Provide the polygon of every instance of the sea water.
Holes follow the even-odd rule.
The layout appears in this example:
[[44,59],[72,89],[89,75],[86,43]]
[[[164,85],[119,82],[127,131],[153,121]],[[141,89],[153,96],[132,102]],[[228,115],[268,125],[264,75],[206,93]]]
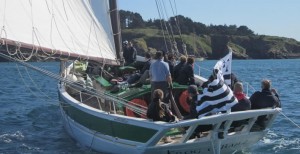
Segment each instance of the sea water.
[[[97,153],[81,146],[68,135],[64,129],[58,102],[57,87],[57,81],[23,66],[15,63],[0,63],[0,154],[23,153]],[[272,80],[273,87],[277,89],[282,103],[283,113],[279,114],[266,136],[256,144],[240,153],[267,154],[280,153],[296,154],[300,153],[300,128],[295,125],[300,125],[300,59],[291,59],[287,60],[233,60],[232,65],[232,71],[244,85],[245,89],[250,95],[257,90],[260,90],[260,81],[265,78]],[[209,76],[216,61],[212,60],[206,60],[196,64],[200,66],[200,74],[205,77]],[[59,69],[59,63],[55,62],[45,62],[43,63],[32,63],[33,65],[41,67],[54,73],[58,73]],[[199,74],[199,69],[195,66],[195,73]]]

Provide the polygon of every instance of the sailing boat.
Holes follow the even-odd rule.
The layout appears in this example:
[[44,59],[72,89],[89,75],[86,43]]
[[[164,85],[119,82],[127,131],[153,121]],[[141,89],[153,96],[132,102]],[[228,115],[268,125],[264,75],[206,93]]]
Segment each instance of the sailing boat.
[[[62,1],[44,0],[32,0],[28,1],[20,0],[1,0],[0,19],[1,35],[1,57],[11,60],[58,80],[59,102],[65,128],[70,136],[82,145],[97,151],[107,153],[172,153],[176,154],[185,153],[230,153],[244,149],[258,142],[266,133],[278,113],[277,109],[267,109],[219,114],[195,119],[172,122],[154,122],[145,116],[147,108],[150,102],[151,88],[148,84],[138,88],[129,88],[124,85],[119,85],[121,90],[111,93],[111,84],[107,78],[112,75],[109,70],[118,68],[120,47],[116,46],[120,40],[113,29],[119,29],[110,19],[117,17],[110,14],[117,8],[108,8],[115,5],[115,1],[109,4],[107,0],[66,0]],[[53,58],[61,61],[60,74],[56,74],[25,62],[35,57],[46,59]],[[187,85],[174,85],[173,93],[178,96],[175,100],[182,114],[188,114],[186,102],[179,100],[184,100]],[[266,127],[262,129],[255,129],[254,124],[258,116],[267,115]],[[191,137],[195,129],[204,125],[211,125],[212,129],[201,134],[195,138]],[[88,74],[85,73],[88,68],[88,63],[94,63],[93,69],[100,72]],[[237,128],[232,127],[232,122],[246,120],[247,122]],[[195,75],[196,80],[200,83],[207,81],[202,77]],[[162,141],[166,136],[170,136],[173,141],[167,143]],[[93,10],[93,4],[102,8],[96,11]],[[97,19],[95,14],[101,18]]]

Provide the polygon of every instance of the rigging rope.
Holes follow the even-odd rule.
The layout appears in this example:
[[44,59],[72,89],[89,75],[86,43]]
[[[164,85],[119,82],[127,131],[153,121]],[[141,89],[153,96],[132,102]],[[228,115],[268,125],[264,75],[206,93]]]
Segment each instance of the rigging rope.
[[0,53],[0,56],[9,60],[11,60],[19,63],[25,66],[37,71],[50,77],[63,82],[69,84],[74,87],[81,90],[84,90],[95,96],[104,98],[117,103],[125,106],[131,109],[138,114],[146,114],[146,110],[139,108],[134,105],[128,104],[128,101],[122,98],[114,96],[114,95],[106,93],[103,92],[92,88],[88,89],[83,87],[83,85],[81,85],[70,80],[62,77],[58,75],[53,73],[46,70],[44,70],[38,67],[36,67],[23,61],[13,58],[2,53]]
[[300,128],[300,126],[291,119],[284,114],[283,112],[276,108],[277,111],[282,115],[289,121],[294,125],[299,128]]
[[[169,18],[167,11],[167,9],[164,1],[162,0],[163,1],[156,0],[156,5],[158,12],[160,20],[161,27],[163,34],[164,39],[167,52],[171,51],[172,53],[175,57],[178,57],[183,54],[182,53],[179,52],[178,49],[174,33],[173,28],[168,18]],[[175,23],[175,27],[177,28],[184,52],[185,55],[187,55],[186,48],[185,44],[182,37],[180,28],[178,20],[175,14],[174,8],[171,1],[169,0],[169,1],[174,18]],[[170,41],[171,50],[168,49],[168,45],[166,40],[166,36],[165,37],[164,31],[166,31],[166,34],[168,37],[169,43]],[[176,14],[177,12],[176,3],[175,5],[174,3],[174,5],[176,9]],[[175,3],[175,1],[173,2]]]
[[162,23],[162,19],[159,7],[158,8],[158,4],[157,0],[155,1],[156,3],[156,5],[158,12],[160,20],[160,22],[161,26],[163,35],[165,46],[167,50],[168,51],[169,51],[167,43],[166,38],[163,27]]

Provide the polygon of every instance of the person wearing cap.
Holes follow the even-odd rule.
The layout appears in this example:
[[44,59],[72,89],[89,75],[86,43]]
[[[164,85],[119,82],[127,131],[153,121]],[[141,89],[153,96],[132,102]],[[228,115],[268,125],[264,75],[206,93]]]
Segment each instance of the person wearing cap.
[[161,89],[165,95],[165,100],[167,100],[163,102],[169,102],[167,99],[169,99],[169,96],[168,87],[172,86],[172,80],[170,72],[168,63],[164,62],[163,59],[163,55],[162,51],[157,51],[155,57],[156,61],[151,64],[150,67],[149,72],[151,84],[151,98],[153,98],[153,91],[157,89]]
[[125,61],[125,64],[123,65],[127,65],[126,66],[131,64],[136,61],[136,57],[137,53],[136,49],[134,48],[131,42],[128,42],[127,40],[123,42],[123,57]]
[[199,94],[198,91],[198,89],[196,85],[191,85],[187,88],[188,94],[188,99],[187,101],[190,106],[190,111],[189,115],[185,116],[184,116],[183,120],[184,118],[184,120],[197,118],[198,114],[197,116],[196,105],[197,95]]

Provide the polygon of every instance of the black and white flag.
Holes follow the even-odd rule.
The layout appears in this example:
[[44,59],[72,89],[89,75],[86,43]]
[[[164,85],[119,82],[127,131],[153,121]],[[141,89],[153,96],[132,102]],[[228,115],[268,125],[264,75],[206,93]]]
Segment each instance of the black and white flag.
[[230,86],[231,86],[231,71],[232,55],[232,50],[233,49],[229,48],[229,53],[224,57],[218,61],[214,67],[214,69],[218,69],[217,70],[221,71],[222,75],[224,78],[226,84]]
[[197,102],[198,100],[196,109],[198,113],[198,118],[200,118],[204,116],[209,114],[213,114],[224,111],[230,112],[231,107],[235,105],[238,101],[233,94],[232,90],[230,88],[225,82],[223,77],[224,73],[227,74],[229,70],[231,74],[231,59],[232,53],[229,53],[228,55],[223,58],[219,61],[217,63],[214,68],[214,79],[210,84],[209,82],[208,87],[203,90],[203,94],[198,95]]

